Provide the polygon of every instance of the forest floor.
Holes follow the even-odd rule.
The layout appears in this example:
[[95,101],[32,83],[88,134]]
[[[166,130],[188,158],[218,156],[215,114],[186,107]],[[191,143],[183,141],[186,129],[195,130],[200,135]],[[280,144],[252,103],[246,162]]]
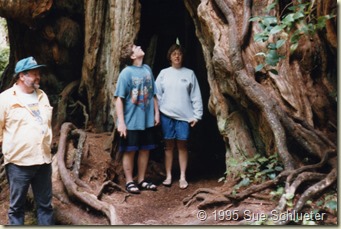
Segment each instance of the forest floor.
[[[201,213],[199,211],[195,205],[187,207],[183,203],[183,199],[190,196],[199,188],[210,188],[219,186],[216,179],[189,180],[190,183],[187,189],[183,190],[179,189],[176,181],[171,187],[158,186],[158,191],[144,191],[137,195],[133,195],[121,192],[113,193],[111,195],[104,198],[101,200],[115,202],[116,210],[123,225],[194,225],[205,224],[205,221],[198,220],[197,215]],[[1,201],[0,210],[0,225],[4,225],[8,223],[7,219],[8,201]],[[219,219],[218,213],[214,213],[214,208],[205,211],[208,216],[216,214],[217,218],[216,222],[209,221],[207,225],[230,224],[238,223],[236,222]],[[108,220],[99,213],[96,220],[93,216],[91,224],[104,225],[108,225]],[[26,214],[25,224],[35,224],[34,213],[29,211]],[[80,211],[78,211],[79,217],[84,217],[83,225],[87,225],[87,215]],[[73,214],[76,210],[72,210]]]
[[[185,189],[180,189],[177,178],[178,174],[173,175],[174,179],[171,187],[166,187],[161,184],[164,177],[162,170],[162,163],[153,162],[149,167],[148,173],[153,175],[149,177],[158,187],[158,191],[142,191],[141,194],[130,194],[124,191],[124,179],[119,179],[115,181],[123,190],[113,188],[104,192],[101,198],[102,201],[109,202],[115,206],[118,217],[121,221],[121,225],[235,225],[239,223],[241,218],[251,221],[274,208],[277,203],[270,200],[266,201],[260,201],[250,198],[231,208],[230,204],[214,204],[203,210],[198,207],[203,201],[210,200],[209,197],[202,194],[195,197],[191,198],[198,190],[205,190],[222,191],[226,189],[224,182],[217,182],[224,173],[218,172],[207,172],[206,168],[199,169],[189,168],[188,173],[188,178],[189,186]],[[86,158],[82,160],[82,180],[88,181],[91,186],[98,190],[98,186],[102,182],[100,173],[103,173],[103,169],[108,169],[103,164],[103,160],[110,160],[110,156],[103,148],[110,134],[89,134],[87,139],[89,146],[89,154]],[[54,206],[60,213],[62,208],[70,214],[70,219],[77,218],[82,225],[108,225],[109,221],[103,214],[92,210],[87,207],[80,204],[72,206],[60,204],[60,202],[54,198]],[[7,219],[8,201],[8,192],[4,189],[0,194],[0,225],[4,225],[8,223]],[[35,224],[34,214],[31,208],[26,215],[26,224]],[[335,217],[328,217],[324,223],[331,225],[335,225],[337,220]],[[187,206],[184,201],[187,198],[193,199],[193,203]],[[236,213],[240,216],[237,220]],[[90,181],[94,181],[93,185]]]

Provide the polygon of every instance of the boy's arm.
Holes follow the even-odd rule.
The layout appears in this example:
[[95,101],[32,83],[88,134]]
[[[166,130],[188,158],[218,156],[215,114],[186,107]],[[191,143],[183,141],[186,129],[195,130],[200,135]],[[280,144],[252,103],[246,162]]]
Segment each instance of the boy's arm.
[[155,126],[159,125],[160,121],[160,116],[158,104],[157,98],[158,97],[154,96],[154,114],[155,118],[154,116],[155,122]]
[[124,119],[124,111],[123,98],[119,97],[117,97],[116,100],[116,110],[118,121],[117,129],[121,137],[126,137],[127,133],[126,125]]

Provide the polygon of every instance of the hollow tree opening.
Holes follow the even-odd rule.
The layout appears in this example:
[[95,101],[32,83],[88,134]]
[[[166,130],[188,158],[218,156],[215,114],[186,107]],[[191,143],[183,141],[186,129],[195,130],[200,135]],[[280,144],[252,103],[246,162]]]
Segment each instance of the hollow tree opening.
[[170,66],[166,56],[167,52],[170,46],[178,41],[185,50],[186,54],[183,65],[195,71],[200,86],[204,109],[202,121],[192,130],[189,142],[189,167],[188,172],[198,174],[199,170],[207,174],[211,174],[217,172],[222,175],[225,170],[225,152],[224,143],[218,131],[216,119],[209,112],[207,107],[210,91],[207,79],[207,71],[201,47],[195,33],[195,28],[192,19],[186,9],[182,0],[140,0],[141,6],[141,22],[140,29],[136,43],[141,46],[145,53],[145,62],[152,67],[155,78],[159,74],[160,70]]

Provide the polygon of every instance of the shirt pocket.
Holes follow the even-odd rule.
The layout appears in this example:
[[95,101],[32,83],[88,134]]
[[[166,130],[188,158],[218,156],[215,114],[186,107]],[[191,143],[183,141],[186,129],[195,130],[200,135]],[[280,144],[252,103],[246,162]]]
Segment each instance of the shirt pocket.
[[27,123],[29,117],[28,117],[30,114],[26,108],[18,104],[15,104],[11,106],[8,112],[8,118],[7,116],[8,122],[12,122],[24,124]]

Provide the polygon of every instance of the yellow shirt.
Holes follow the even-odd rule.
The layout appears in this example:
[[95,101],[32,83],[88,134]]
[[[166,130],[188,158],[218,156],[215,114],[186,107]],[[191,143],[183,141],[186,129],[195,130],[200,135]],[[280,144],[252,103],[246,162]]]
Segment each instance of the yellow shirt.
[[51,151],[52,133],[51,123],[52,117],[52,111],[53,107],[51,107],[47,96],[42,90],[38,89],[36,91],[38,99],[39,115],[40,113],[39,121],[33,110],[21,101],[18,95],[20,90],[15,84],[13,87],[0,94],[0,146],[2,142],[2,152],[4,156],[4,164],[11,163],[22,166],[40,165],[46,163],[51,163],[52,159]]

